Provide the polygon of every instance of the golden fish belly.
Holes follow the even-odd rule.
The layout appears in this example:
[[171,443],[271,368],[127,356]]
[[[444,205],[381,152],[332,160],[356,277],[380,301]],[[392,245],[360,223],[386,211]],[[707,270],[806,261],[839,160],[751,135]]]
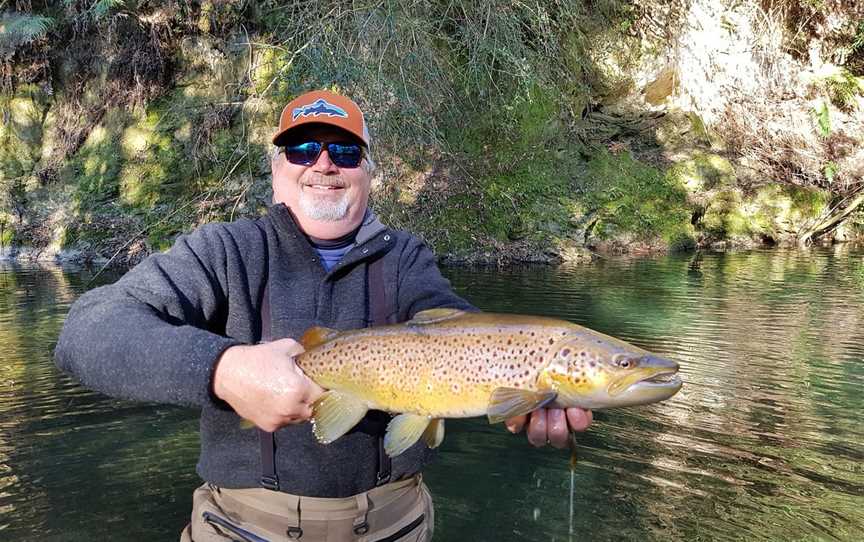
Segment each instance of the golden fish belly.
[[551,348],[565,332],[559,329],[549,330],[538,327],[476,326],[467,328],[428,325],[424,326],[393,326],[345,333],[313,350],[302,355],[298,361],[305,372],[322,387],[348,392],[360,398],[371,408],[394,412],[406,412],[434,417],[471,417],[485,414],[492,391],[501,387],[535,390],[538,373],[547,361]]

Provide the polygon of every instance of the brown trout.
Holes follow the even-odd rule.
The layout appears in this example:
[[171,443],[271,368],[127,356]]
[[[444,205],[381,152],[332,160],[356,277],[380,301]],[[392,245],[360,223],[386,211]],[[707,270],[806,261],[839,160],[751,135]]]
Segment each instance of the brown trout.
[[423,437],[428,447],[438,447],[444,436],[443,419],[486,415],[491,424],[544,407],[600,409],[647,404],[668,399],[682,387],[677,364],[617,339],[565,321],[545,317],[484,313],[469,313],[452,309],[433,309],[418,313],[412,320],[401,324],[339,332],[317,326],[308,330],[301,341],[307,351],[297,357],[298,366],[327,391],[313,404],[313,431],[320,443],[330,443],[349,431],[371,408],[399,414],[389,423],[384,441],[387,454],[397,456]]

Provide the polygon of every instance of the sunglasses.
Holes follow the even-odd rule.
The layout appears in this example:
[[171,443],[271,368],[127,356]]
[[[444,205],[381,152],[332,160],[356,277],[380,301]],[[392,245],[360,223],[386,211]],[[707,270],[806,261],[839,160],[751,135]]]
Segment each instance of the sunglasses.
[[289,162],[297,165],[310,166],[316,162],[322,150],[326,148],[330,160],[337,166],[341,168],[355,168],[359,166],[363,157],[363,149],[361,145],[354,143],[338,143],[334,142],[322,143],[315,141],[309,141],[291,145],[286,145],[283,150]]

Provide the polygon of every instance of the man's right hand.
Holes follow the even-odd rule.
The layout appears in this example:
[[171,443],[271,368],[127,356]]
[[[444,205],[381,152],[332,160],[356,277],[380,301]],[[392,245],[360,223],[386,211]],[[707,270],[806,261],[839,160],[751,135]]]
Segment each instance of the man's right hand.
[[305,351],[301,345],[290,338],[252,346],[240,345],[231,347],[224,351],[217,363],[213,377],[213,391],[215,395],[229,404],[239,416],[250,421],[263,430],[272,432],[284,426],[308,420],[312,414],[312,404],[325,391],[305,375],[295,362],[294,357]]

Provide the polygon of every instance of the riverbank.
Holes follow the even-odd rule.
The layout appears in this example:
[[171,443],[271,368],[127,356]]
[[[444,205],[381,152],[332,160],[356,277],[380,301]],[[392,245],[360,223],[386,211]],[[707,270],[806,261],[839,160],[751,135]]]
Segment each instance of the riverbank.
[[418,233],[446,261],[467,263],[570,262],[601,254],[636,253],[854,240],[864,233],[864,33],[859,11],[840,2],[775,2],[770,10],[758,2],[723,3],[706,0],[678,3],[609,1],[597,6],[565,2],[531,8],[522,3],[502,2],[500,11],[467,2],[402,4],[390,1],[350,10],[337,1],[298,6],[270,0],[247,5],[204,2],[199,6],[98,4],[100,9],[48,1],[45,10],[3,15],[20,33],[7,36],[8,70],[0,98],[5,120],[0,126],[0,249],[29,258],[73,257],[127,266],[156,251],[166,250],[178,235],[204,223],[260,215],[269,203],[269,140],[282,105],[305,89],[326,87],[350,95],[366,110],[379,170],[374,181],[372,205],[388,225]]

